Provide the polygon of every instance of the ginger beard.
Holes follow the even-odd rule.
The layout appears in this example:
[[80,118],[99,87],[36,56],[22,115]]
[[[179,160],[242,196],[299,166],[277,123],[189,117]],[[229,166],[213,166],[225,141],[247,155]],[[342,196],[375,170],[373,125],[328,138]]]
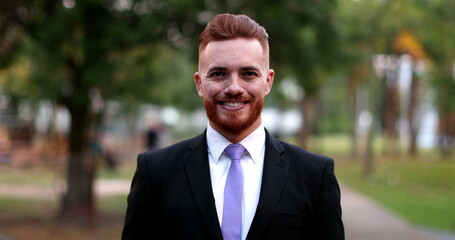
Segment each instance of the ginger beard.
[[221,118],[217,112],[217,105],[216,101],[204,98],[204,104],[206,111],[208,119],[212,122],[218,127],[224,131],[234,134],[240,134],[244,130],[245,130],[249,127],[260,117],[264,103],[264,99],[259,99],[254,102],[250,101],[249,104],[254,104],[251,109],[250,114],[246,119],[239,119],[238,112],[228,112],[223,114],[223,118]]

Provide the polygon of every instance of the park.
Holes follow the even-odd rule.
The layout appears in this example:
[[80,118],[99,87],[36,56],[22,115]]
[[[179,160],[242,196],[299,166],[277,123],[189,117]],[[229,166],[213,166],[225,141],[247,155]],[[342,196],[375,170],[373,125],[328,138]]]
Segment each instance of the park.
[[[365,239],[372,232],[392,234],[387,239],[420,239],[455,240],[455,108],[455,5],[453,1],[412,0],[408,1],[327,0],[321,1],[263,1],[115,0],[7,1],[0,4],[0,240],[43,239],[84,240],[119,239],[122,231],[129,189],[139,153],[166,146],[203,132],[207,125],[207,119],[193,81],[193,75],[197,70],[197,38],[208,21],[217,13],[227,12],[248,14],[265,26],[270,36],[271,66],[276,72],[273,90],[266,100],[263,115],[265,128],[276,137],[314,152],[329,156],[335,160],[335,172],[341,185],[347,240]],[[371,207],[371,215],[351,211],[358,205]],[[394,232],[389,225],[380,225],[397,220],[402,227]]]

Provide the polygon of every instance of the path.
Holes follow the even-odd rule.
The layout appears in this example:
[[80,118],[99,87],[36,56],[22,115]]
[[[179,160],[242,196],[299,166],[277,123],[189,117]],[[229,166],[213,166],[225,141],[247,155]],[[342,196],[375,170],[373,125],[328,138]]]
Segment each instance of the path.
[[[53,188],[45,187],[21,186],[8,185],[0,184],[0,197],[15,197],[32,199],[41,200],[57,200],[59,197],[61,192],[63,192],[63,187],[57,187]],[[130,181],[110,179],[108,180],[97,180],[95,183],[95,192],[100,196],[109,196],[123,194],[128,194],[130,187]]]

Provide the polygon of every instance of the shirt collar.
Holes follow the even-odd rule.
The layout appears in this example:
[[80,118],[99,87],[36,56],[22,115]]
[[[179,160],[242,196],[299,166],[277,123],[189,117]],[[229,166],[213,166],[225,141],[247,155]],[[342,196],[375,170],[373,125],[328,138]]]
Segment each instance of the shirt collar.
[[[265,130],[262,124],[259,127],[239,143],[244,146],[247,151],[250,155],[254,163],[256,163],[260,160],[259,158],[265,144]],[[208,124],[207,131],[207,143],[209,152],[211,153],[215,161],[218,162],[224,150],[231,142],[219,133]]]

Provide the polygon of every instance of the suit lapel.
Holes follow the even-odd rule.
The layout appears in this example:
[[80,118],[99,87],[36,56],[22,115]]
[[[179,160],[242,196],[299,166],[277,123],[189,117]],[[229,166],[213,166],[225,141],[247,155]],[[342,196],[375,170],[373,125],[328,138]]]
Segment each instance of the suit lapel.
[[259,239],[272,218],[279,201],[287,176],[289,163],[285,159],[281,158],[281,155],[284,151],[283,145],[266,131],[266,149],[264,161],[264,166],[261,189],[260,193],[260,197],[255,215],[247,237],[247,240]]
[[196,138],[190,143],[189,148],[190,152],[185,157],[185,168],[192,192],[197,206],[202,217],[206,224],[212,239],[217,239],[221,240],[222,236],[215,205],[211,183],[206,138],[206,134],[205,133]]

